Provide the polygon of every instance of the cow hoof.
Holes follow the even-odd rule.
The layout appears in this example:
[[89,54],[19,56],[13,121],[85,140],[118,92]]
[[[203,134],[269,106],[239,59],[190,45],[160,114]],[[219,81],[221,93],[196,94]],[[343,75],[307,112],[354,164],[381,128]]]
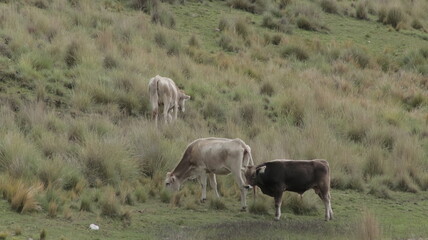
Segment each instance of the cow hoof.
[[250,185],[248,185],[246,186],[243,187],[248,190],[254,188]]
[[204,198],[200,200],[202,202],[200,203],[205,203],[206,202],[206,198]]
[[247,211],[247,207],[246,206],[241,208],[241,212],[246,212]]
[[277,221],[281,220],[279,219],[281,218],[276,218],[275,216],[274,220]]

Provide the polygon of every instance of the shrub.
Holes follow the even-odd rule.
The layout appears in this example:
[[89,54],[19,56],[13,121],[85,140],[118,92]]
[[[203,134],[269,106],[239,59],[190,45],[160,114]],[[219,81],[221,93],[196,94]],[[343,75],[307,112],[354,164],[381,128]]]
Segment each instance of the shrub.
[[264,27],[275,30],[279,30],[280,27],[279,26],[278,22],[275,22],[273,17],[269,14],[263,16],[262,25]]
[[357,238],[360,239],[371,240],[382,239],[382,231],[379,223],[375,215],[367,210],[364,210],[360,219],[357,226]]
[[411,24],[412,28],[416,29],[417,30],[422,30],[424,28],[422,24],[419,19],[416,19],[416,18],[412,20]]
[[309,59],[309,55],[307,51],[303,48],[299,46],[293,45],[288,45],[283,49],[281,53],[282,57],[287,58],[294,56],[297,60],[301,61],[305,61]]
[[170,42],[169,43],[167,47],[167,55],[172,56],[178,56],[180,54],[181,46],[179,42],[175,40],[174,40]]
[[261,87],[260,89],[260,93],[264,95],[271,96],[275,93],[275,90],[273,85],[271,84],[273,83],[268,82],[264,82]]
[[147,192],[148,191],[144,188],[140,186],[135,190],[135,194],[134,192],[137,201],[141,203],[145,203],[146,202],[148,197]]
[[335,0],[322,0],[320,3],[321,7],[323,11],[328,13],[337,14],[338,12],[338,8],[337,4]]
[[369,19],[368,18],[367,7],[366,2],[361,1],[357,4],[356,11],[356,18],[363,20]]
[[257,199],[257,200],[249,205],[249,212],[253,214],[262,215],[267,215],[268,213],[269,205],[268,207],[268,202],[263,199]]
[[209,206],[211,209],[218,210],[223,210],[227,209],[226,205],[222,199],[220,198],[215,197],[213,198],[209,201]]
[[364,49],[352,47],[354,48],[347,49],[344,53],[343,56],[344,60],[348,61],[352,61],[356,63],[359,67],[363,69],[369,66],[370,62],[370,58]]
[[117,218],[120,217],[120,206],[119,201],[116,196],[116,194],[113,188],[109,187],[108,187],[102,197],[100,201],[100,205],[101,215],[113,218]]
[[92,205],[93,199],[92,199],[90,194],[86,193],[81,197],[81,201],[80,205],[79,210],[82,211],[92,212]]
[[373,179],[370,184],[368,194],[370,194],[379,198],[386,199],[392,199],[391,191],[387,188],[382,181],[377,179]]
[[398,24],[404,19],[404,15],[402,12],[401,8],[395,7],[391,7],[393,8],[389,9],[386,17],[386,24],[390,24],[391,25],[395,28],[397,28]]
[[363,175],[366,177],[372,177],[378,175],[382,175],[384,172],[384,168],[383,159],[384,157],[382,151],[378,148],[373,148],[375,149],[371,149],[363,167]]
[[271,39],[271,43],[274,45],[280,45],[280,44],[282,40],[282,36],[278,34],[274,34],[276,35],[273,35]]
[[48,210],[48,217],[53,218],[55,218],[57,216],[58,212],[58,208],[59,208],[58,204],[54,201],[52,201],[49,203]]
[[240,36],[245,40],[248,39],[249,33],[249,28],[245,20],[240,18],[241,19],[236,20],[235,25],[235,29],[236,33]]
[[230,52],[238,52],[240,51],[240,47],[237,46],[237,44],[235,44],[233,40],[229,35],[223,34],[222,34],[219,41],[219,46],[224,50]]
[[192,35],[188,42],[189,46],[195,47],[198,48],[200,47],[200,44],[198,38],[194,35]]
[[283,200],[282,208],[286,208],[291,210],[294,214],[299,215],[317,215],[319,212],[317,205],[312,201],[311,202],[308,198],[300,197],[300,196],[296,194],[292,194]]
[[66,64],[69,68],[71,68],[75,66],[79,63],[79,58],[78,53],[79,49],[79,45],[76,41],[72,41],[68,46],[66,52],[64,60]]
[[112,55],[108,54],[107,57],[106,55],[103,61],[103,67],[107,69],[111,69],[116,68],[118,67],[118,63],[117,61]]
[[243,10],[252,13],[256,13],[256,5],[248,0],[228,0],[227,3],[230,7]]
[[160,47],[165,47],[167,44],[167,37],[165,33],[160,31],[160,32],[155,33],[154,38],[155,43]]
[[156,11],[160,4],[159,5],[159,0],[132,0],[131,3],[131,7],[137,10],[140,10],[145,12],[146,13],[151,13],[154,11]]
[[162,203],[170,203],[172,198],[172,193],[168,190],[165,189],[161,191],[159,197],[160,195],[160,199]]
[[10,202],[12,209],[20,213],[32,212],[41,209],[39,204],[36,199],[36,195],[43,189],[42,185],[35,185],[28,187],[23,182],[18,180],[18,181],[13,182],[11,187],[12,191],[10,194]]
[[160,10],[156,9],[152,14],[151,17],[151,21],[154,23],[159,24],[166,27],[171,28],[175,28],[176,23],[175,18],[171,13],[165,10],[161,9]]
[[308,17],[301,15],[297,18],[296,23],[297,27],[298,27],[305,30],[312,31],[317,31],[318,29],[317,24],[309,19]]
[[230,23],[228,19],[224,18],[220,19],[219,23],[218,28],[220,31],[224,31],[230,29]]
[[378,12],[378,22],[380,22],[386,24],[386,21],[388,13],[388,9],[385,7],[383,7],[379,9]]

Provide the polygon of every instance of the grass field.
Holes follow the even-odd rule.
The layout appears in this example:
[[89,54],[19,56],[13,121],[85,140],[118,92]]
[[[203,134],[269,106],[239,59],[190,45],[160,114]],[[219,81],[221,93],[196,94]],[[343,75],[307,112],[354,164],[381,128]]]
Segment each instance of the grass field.
[[[309,1],[286,0],[168,1],[126,0],[0,0],[0,239],[233,239],[259,239],[268,232],[272,239],[410,239],[427,238],[428,202],[428,23],[426,1],[346,1],[324,0]],[[188,143],[198,138],[210,136],[240,138],[250,145],[256,163],[278,158],[306,159],[323,158],[329,161],[332,174],[332,201],[335,219],[327,223],[323,221],[323,206],[313,193],[306,193],[303,200],[292,194],[286,194],[282,222],[273,222],[273,200],[260,194],[251,212],[239,212],[238,190],[229,177],[219,177],[221,199],[199,204],[200,188],[195,182],[186,183],[178,193],[173,194],[163,191],[164,174],[175,167]],[[172,124],[154,129],[148,97],[148,80],[157,74],[172,78],[191,98],[184,113]],[[89,231],[91,222],[100,225],[100,231]]]

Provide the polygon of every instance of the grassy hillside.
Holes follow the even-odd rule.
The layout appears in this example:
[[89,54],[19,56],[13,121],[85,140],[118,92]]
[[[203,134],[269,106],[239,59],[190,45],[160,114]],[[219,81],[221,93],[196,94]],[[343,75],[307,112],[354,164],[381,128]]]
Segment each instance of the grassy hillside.
[[[115,239],[125,236],[129,238],[219,238],[237,239],[237,234],[256,238],[252,223],[263,226],[261,231],[274,230],[276,239],[320,238],[320,232],[325,239],[355,237],[360,239],[377,238],[405,238],[426,237],[428,174],[428,36],[427,2],[422,1],[369,1],[265,1],[235,0],[222,1],[66,0],[0,0],[0,194],[0,235],[11,239],[38,238],[44,228],[49,238]],[[272,223],[273,204],[268,198],[254,205],[250,213],[239,213],[238,190],[230,177],[218,177],[222,199],[203,205],[197,202],[201,191],[195,182],[188,183],[179,193],[172,195],[163,190],[163,178],[179,161],[187,144],[197,138],[208,136],[240,138],[250,145],[256,163],[278,158],[308,159],[323,158],[328,160],[332,169],[333,205],[337,218],[333,223],[322,223],[322,204],[311,191],[302,201],[287,193],[285,215],[290,218],[280,223]],[[156,129],[151,119],[147,85],[150,78],[158,74],[172,78],[191,98],[177,122]],[[87,231],[90,222],[104,225],[99,233]],[[257,209],[270,215],[256,215]],[[247,234],[235,229],[250,229]],[[213,226],[225,231],[211,230]],[[307,224],[320,231],[314,232]]]

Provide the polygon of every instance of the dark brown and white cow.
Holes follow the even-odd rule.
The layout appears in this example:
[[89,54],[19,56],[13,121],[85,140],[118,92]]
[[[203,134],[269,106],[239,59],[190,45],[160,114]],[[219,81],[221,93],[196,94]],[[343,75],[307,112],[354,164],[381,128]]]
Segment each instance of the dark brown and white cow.
[[[149,88],[150,100],[152,107],[152,117],[154,118],[156,126],[158,125],[158,121],[159,107],[163,104],[163,115],[165,123],[170,122],[177,119],[177,115],[179,110],[183,112],[185,111],[185,101],[191,98],[182,91],[178,88],[172,79],[164,77],[158,75],[150,79],[149,84]],[[171,111],[175,114],[173,118],[170,113]]]
[[282,196],[284,191],[289,191],[298,193],[301,195],[306,191],[310,189],[314,189],[316,193],[322,200],[325,206],[325,220],[327,221],[333,219],[333,212],[331,207],[330,186],[330,173],[328,161],[319,159],[313,160],[289,160],[279,159],[263,163],[257,166],[248,166],[245,172],[245,177],[248,184],[252,186],[258,186],[264,194],[274,197],[276,210],[274,219],[279,220],[281,213]]
[[224,175],[232,173],[241,191],[241,201],[242,209],[246,209],[246,190],[250,187],[245,184],[243,173],[243,169],[253,163],[250,147],[244,143],[241,139],[213,138],[201,138],[194,141],[188,145],[181,160],[178,164],[172,171],[167,173],[165,181],[166,187],[177,192],[181,186],[188,178],[199,178],[202,185],[202,192],[201,201],[205,201],[206,197],[207,174],[210,181],[210,185],[214,190],[217,197],[219,197],[217,189],[217,184],[215,174]]

